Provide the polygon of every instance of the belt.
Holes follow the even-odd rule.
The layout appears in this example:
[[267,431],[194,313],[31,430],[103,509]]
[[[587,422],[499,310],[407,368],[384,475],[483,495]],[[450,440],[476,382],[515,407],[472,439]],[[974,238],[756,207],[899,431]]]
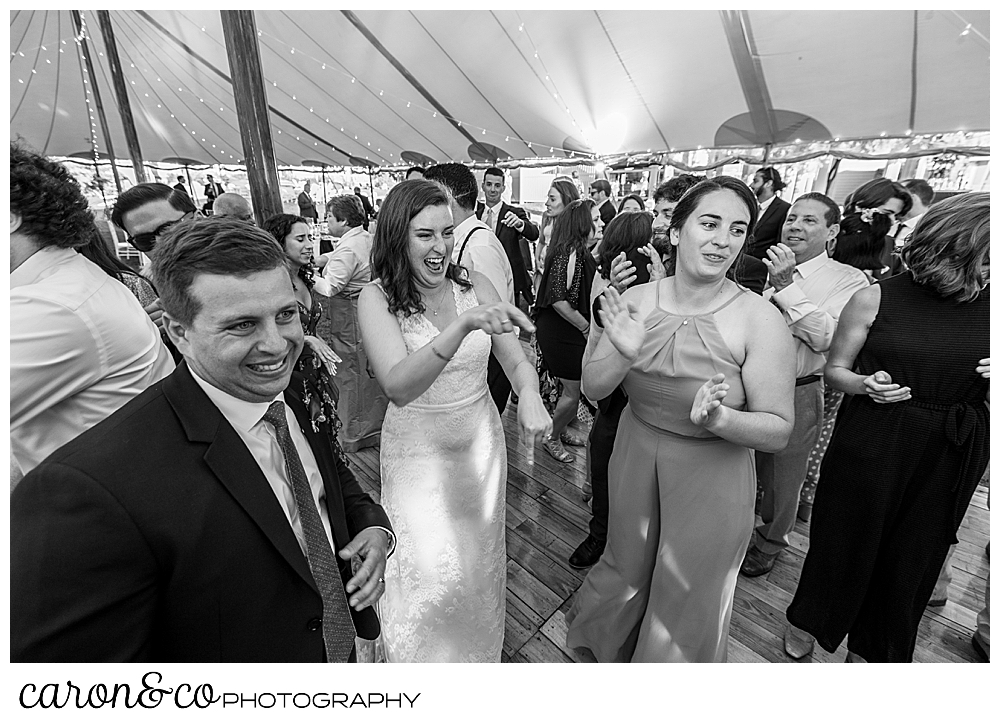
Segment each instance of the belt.
[[797,387],[806,385],[822,380],[822,375],[816,374],[812,374],[795,379],[795,386]]

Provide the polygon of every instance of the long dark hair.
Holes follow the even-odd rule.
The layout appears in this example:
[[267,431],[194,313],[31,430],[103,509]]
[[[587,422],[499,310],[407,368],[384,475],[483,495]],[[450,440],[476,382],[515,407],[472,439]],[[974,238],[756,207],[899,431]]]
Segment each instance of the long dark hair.
[[[413,279],[413,275],[408,253],[410,221],[427,207],[449,205],[448,195],[438,184],[425,180],[413,179],[400,182],[389,191],[382,205],[372,244],[371,259],[372,276],[380,281],[387,298],[389,311],[394,314],[400,312],[407,316],[423,312],[425,308]],[[464,289],[472,288],[467,269],[448,261],[446,276]]]
[[[743,250],[752,242],[755,229],[759,216],[759,206],[754,192],[742,180],[727,176],[719,176],[701,181],[686,192],[676,206],[671,217],[670,232],[676,229],[679,233],[684,224],[696,209],[702,197],[716,191],[727,190],[733,192],[746,207],[750,216],[744,241]],[[727,272],[726,277],[734,281],[743,268],[743,255],[742,250]],[[676,248],[669,259],[676,267]]]
[[[307,219],[301,216],[290,214],[278,214],[269,218],[262,224],[261,228],[272,235],[277,241],[280,247],[285,251],[285,240],[295,225],[301,223],[309,225]],[[315,268],[312,261],[299,267],[297,274],[310,291],[315,284]]]
[[881,270],[884,266],[882,256],[886,242],[886,236],[891,226],[891,222],[887,214],[874,212],[870,222],[866,222],[859,212],[847,214],[841,221],[832,257],[836,261],[852,266],[861,270]]
[[878,178],[867,182],[850,194],[845,201],[844,211],[845,215],[867,208],[876,208],[893,198],[899,199],[903,207],[899,214],[900,220],[912,209],[912,198],[906,188],[901,184],[892,181],[886,178]]
[[106,274],[120,282],[124,281],[123,276],[127,275],[140,276],[138,272],[119,259],[111,250],[101,234],[95,222],[86,233],[88,238],[86,243],[75,248],[79,253],[102,269]]
[[593,199],[574,199],[555,219],[546,258],[546,266],[550,265],[553,258],[560,254],[568,254],[575,250],[578,254],[587,252],[586,244],[588,237],[595,227],[590,210],[595,206]]
[[619,214],[612,219],[604,229],[602,242],[597,261],[602,278],[609,279],[612,264],[616,256],[623,252],[628,253],[649,243],[652,235],[652,214],[647,211],[642,212]]

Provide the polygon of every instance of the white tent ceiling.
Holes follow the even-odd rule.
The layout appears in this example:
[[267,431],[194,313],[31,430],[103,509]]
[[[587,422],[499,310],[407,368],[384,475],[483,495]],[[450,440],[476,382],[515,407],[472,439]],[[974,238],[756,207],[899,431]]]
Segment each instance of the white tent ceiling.
[[[726,145],[755,146],[798,139],[853,138],[989,129],[989,11],[981,11],[393,11],[256,11],[255,15],[278,164],[299,165],[308,159],[343,166],[353,157],[382,165],[405,165],[404,150],[439,161],[469,159],[478,143],[497,147],[505,158],[528,159],[583,150],[603,153],[690,149]],[[203,164],[237,163],[243,156],[219,11],[114,11],[110,13],[144,160],[188,158]],[[69,10],[11,10],[11,134],[50,156],[90,152],[91,126],[83,83],[85,76]],[[129,157],[96,11],[82,14],[117,158]],[[99,121],[94,122],[98,149],[107,152]]]

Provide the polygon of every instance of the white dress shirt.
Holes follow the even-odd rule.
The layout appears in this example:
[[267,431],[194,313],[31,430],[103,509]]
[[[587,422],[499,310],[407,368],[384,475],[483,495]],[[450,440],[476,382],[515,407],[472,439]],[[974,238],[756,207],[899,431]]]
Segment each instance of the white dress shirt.
[[500,214],[503,204],[502,198],[495,206],[491,206],[484,204],[484,208],[482,216],[482,219],[485,224],[488,213],[492,212],[492,217],[490,223],[486,223],[493,233],[496,234],[500,218]]
[[71,248],[43,247],[10,273],[10,415],[11,452],[25,475],[49,454],[113,413],[134,397],[172,372],[175,365],[154,324],[129,289]]
[[[189,366],[192,376],[245,443],[267,480],[290,524],[302,550],[306,555],[306,542],[291,483],[284,465],[284,456],[273,425],[262,420],[272,402],[253,403],[239,399],[219,389],[203,379]],[[285,404],[285,414],[291,438],[296,449],[309,482],[311,491],[332,549],[336,550],[325,500],[325,489],[320,471],[314,455],[291,409]],[[283,401],[283,392],[275,398]]]
[[[492,283],[501,299],[509,303],[514,304],[513,276],[508,257],[497,237],[486,224],[476,218],[473,214],[459,224],[454,230],[454,243],[452,261],[457,264],[462,248],[463,242],[468,238],[461,264],[486,276]],[[486,230],[472,233],[477,227]]]
[[761,218],[771,204],[777,196],[773,195],[765,201],[759,204],[759,212],[758,219]]
[[862,271],[831,259],[825,251],[818,256],[796,266],[793,272],[793,283],[776,293],[773,288],[765,290],[764,297],[770,299],[780,310],[793,336],[796,352],[796,378],[822,373],[841,312],[853,295],[858,291],[869,286],[869,280]]
[[[239,399],[219,389],[200,377],[189,364],[191,375],[244,442],[260,468],[290,524],[304,555],[306,554],[306,542],[291,483],[285,468],[283,453],[273,426],[262,419],[272,402],[253,403]],[[284,408],[291,439],[298,453],[332,550],[337,551],[330,522],[323,479],[314,454],[292,410],[285,403]],[[395,543],[394,536],[387,528],[377,527],[387,533],[389,542],[388,555],[392,553]],[[283,393],[274,398],[283,402]]]
[[323,277],[329,284],[329,290],[320,292],[328,296],[342,294],[346,296],[356,296],[364,286],[371,281],[370,260],[372,244],[372,235],[359,226],[350,229],[342,236],[333,250],[326,255],[328,259],[323,271]]

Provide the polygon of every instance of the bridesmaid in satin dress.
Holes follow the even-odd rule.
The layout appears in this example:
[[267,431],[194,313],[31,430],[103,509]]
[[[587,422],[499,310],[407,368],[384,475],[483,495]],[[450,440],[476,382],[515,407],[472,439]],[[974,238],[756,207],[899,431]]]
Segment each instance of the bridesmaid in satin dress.
[[757,216],[756,198],[742,181],[724,176],[700,182],[686,193],[675,209],[669,234],[676,258],[676,275],[619,293],[609,287],[601,301],[605,332],[583,372],[583,390],[592,398],[604,398],[621,382],[628,395],[609,466],[609,529],[606,549],[581,586],[568,616],[567,645],[601,662],[725,662],[736,575],[752,531],[755,479],[753,449],[776,452],[787,443],[793,420],[794,354],[791,337],[776,307],[725,277],[753,232]]

